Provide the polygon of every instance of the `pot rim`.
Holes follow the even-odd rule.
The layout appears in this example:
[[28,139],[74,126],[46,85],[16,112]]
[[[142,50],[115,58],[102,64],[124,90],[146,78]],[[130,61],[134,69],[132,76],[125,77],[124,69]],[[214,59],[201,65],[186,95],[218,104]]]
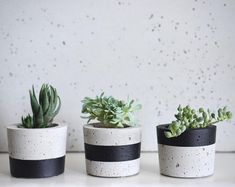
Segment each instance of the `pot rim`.
[[110,131],[108,130],[118,131],[122,131],[135,129],[139,129],[142,127],[138,126],[134,126],[122,128],[113,128],[107,127],[109,128],[105,127],[97,127],[93,125],[100,124],[102,123],[98,122],[96,123],[91,123],[83,125],[84,128],[90,129],[103,130],[103,131],[105,130]]
[[[186,129],[185,133],[187,131],[195,131],[207,129],[218,127],[215,125],[209,125],[209,126],[202,128],[190,128]],[[170,130],[166,127],[171,124],[160,124],[156,126],[158,129],[166,130]]]
[[63,128],[67,128],[67,125],[63,124],[52,123],[56,125],[56,126],[45,128],[20,128],[17,126],[21,124],[19,123],[16,124],[10,125],[6,127],[8,131],[9,130],[13,130],[24,131],[46,131],[50,130],[51,131]]

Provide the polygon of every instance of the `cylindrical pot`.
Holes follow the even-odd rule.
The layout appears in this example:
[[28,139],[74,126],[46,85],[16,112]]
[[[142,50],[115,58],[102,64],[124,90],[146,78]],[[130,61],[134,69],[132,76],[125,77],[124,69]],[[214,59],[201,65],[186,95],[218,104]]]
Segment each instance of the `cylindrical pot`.
[[141,131],[140,127],[114,128],[104,128],[96,127],[97,124],[90,124],[88,125],[84,125],[83,132],[84,130],[84,136],[86,164],[86,168],[87,174],[95,176],[104,177],[122,177],[134,175],[139,173],[140,158],[141,138]]
[[216,126],[212,125],[206,128],[188,129],[178,137],[170,138],[165,137],[164,133],[167,129],[168,125],[158,125],[157,128],[158,150],[159,156],[160,173],[167,176],[177,177],[184,178],[191,178],[204,177],[212,175],[214,171],[215,148],[216,136]]
[[66,146],[67,126],[63,125],[57,125],[53,127],[45,128],[18,128],[16,124],[11,126],[7,127],[8,143],[9,154],[10,168],[11,175],[15,177],[22,178],[41,178],[55,176],[60,174],[64,172],[65,157],[66,151]]

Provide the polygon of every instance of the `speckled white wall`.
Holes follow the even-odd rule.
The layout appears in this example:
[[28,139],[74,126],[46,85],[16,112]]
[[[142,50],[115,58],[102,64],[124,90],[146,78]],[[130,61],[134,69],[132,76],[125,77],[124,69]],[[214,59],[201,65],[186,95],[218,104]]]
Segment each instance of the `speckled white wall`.
[[[142,150],[148,151],[157,150],[155,125],[173,120],[173,115],[178,104],[189,104],[195,107],[203,106],[213,108],[226,105],[235,113],[235,21],[235,1],[231,0],[138,0],[129,1],[87,0],[0,0],[0,141],[0,151],[7,151],[6,132],[6,126],[20,121],[21,116],[30,112],[28,91],[34,83],[37,89],[43,82],[50,83],[56,87],[62,99],[63,105],[60,113],[55,121],[69,125],[67,149],[71,151],[83,150],[83,143],[82,126],[86,121],[81,119],[81,99],[85,96],[94,96],[104,91],[109,95],[125,99],[128,95],[138,100],[143,106],[143,110],[137,114],[143,129],[143,137]],[[228,151],[235,150],[235,117],[231,122],[218,125],[217,144],[217,150]]]

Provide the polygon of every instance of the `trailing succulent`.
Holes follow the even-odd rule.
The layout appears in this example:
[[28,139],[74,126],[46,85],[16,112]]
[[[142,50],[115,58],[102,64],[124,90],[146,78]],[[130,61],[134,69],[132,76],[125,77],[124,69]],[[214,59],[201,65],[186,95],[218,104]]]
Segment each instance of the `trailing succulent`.
[[136,121],[135,117],[133,113],[141,109],[141,105],[140,104],[134,105],[134,100],[127,101],[127,102],[113,98],[112,96],[107,97],[106,95],[105,97],[103,92],[100,96],[96,96],[95,100],[86,96],[82,102],[83,104],[82,109],[82,113],[89,114],[87,117],[82,117],[88,119],[88,123],[92,120],[97,120],[101,122],[101,127],[112,128],[122,128],[126,127],[135,126],[136,125]]
[[56,89],[51,86],[52,85],[43,84],[40,90],[39,97],[39,102],[37,99],[35,92],[34,87],[31,88],[33,89],[29,91],[30,95],[31,106],[33,114],[33,116],[29,115],[21,118],[22,124],[18,126],[20,127],[25,128],[45,128],[55,126],[51,123],[53,122],[53,118],[57,115],[59,111],[61,106],[61,102],[60,98],[57,94],[57,93]]
[[211,113],[209,109],[207,110],[202,109],[204,108],[199,108],[198,112],[194,109],[187,105],[186,107],[181,107],[180,105],[177,109],[179,113],[175,115],[176,119],[176,120],[171,123],[168,127],[168,131],[165,131],[165,136],[168,138],[176,137],[182,134],[186,129],[199,128],[204,128],[221,121],[228,120],[232,118],[232,114],[229,110],[228,112],[226,107],[218,109],[217,116],[215,113]]

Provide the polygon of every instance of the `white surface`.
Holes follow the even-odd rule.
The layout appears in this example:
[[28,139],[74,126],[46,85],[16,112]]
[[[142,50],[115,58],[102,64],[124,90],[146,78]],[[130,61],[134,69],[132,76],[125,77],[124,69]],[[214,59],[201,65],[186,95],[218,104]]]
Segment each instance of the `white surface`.
[[18,128],[17,125],[12,125],[7,127],[8,134],[9,152],[11,157],[16,159],[27,160],[37,160],[57,158],[64,156],[66,152],[66,145],[67,129],[67,125],[59,125],[55,127],[51,128],[42,128],[32,129]]
[[207,176],[212,175],[214,171],[215,149],[215,144],[204,146],[187,147],[173,146],[158,144],[159,157],[160,161],[159,166],[160,164],[161,173],[165,175],[176,177],[186,177],[190,178],[195,177],[203,177]]
[[[0,151],[7,151],[7,147],[5,126],[20,122],[21,116],[31,112],[28,91],[34,83],[37,91],[41,83],[48,82],[57,88],[62,101],[61,111],[54,121],[69,125],[67,150],[83,150],[83,143],[82,126],[87,121],[81,119],[81,100],[86,96],[94,96],[104,91],[108,95],[112,95],[119,98],[126,99],[128,95],[132,98],[137,99],[144,107],[138,114],[139,122],[143,127],[143,135],[142,150],[157,150],[155,125],[168,123],[173,120],[178,104],[189,104],[195,107],[203,106],[215,109],[219,106],[228,105],[235,115],[235,23],[235,0],[229,0],[113,0],[49,0],[0,0],[0,140]],[[235,150],[235,117],[232,122],[218,125],[217,144],[217,150]]]
[[122,178],[103,178],[88,176],[85,170],[85,161],[84,154],[72,153],[68,154],[67,153],[65,174],[56,177],[44,179],[19,179],[11,177],[9,173],[8,156],[7,154],[0,154],[0,186],[3,187],[37,187],[41,186],[54,187],[79,187],[77,186],[86,187],[98,186],[107,187],[121,187],[119,186],[128,187],[132,186],[135,187],[148,187],[152,186],[157,187],[157,186],[161,187],[165,186],[174,187],[178,186],[185,187],[230,187],[235,187],[235,154],[221,153],[216,153],[215,171],[214,175],[210,177],[194,179],[184,179],[174,178],[163,176],[159,174],[159,167],[158,162],[157,153],[143,153],[141,160],[141,169],[139,174],[135,176]]

